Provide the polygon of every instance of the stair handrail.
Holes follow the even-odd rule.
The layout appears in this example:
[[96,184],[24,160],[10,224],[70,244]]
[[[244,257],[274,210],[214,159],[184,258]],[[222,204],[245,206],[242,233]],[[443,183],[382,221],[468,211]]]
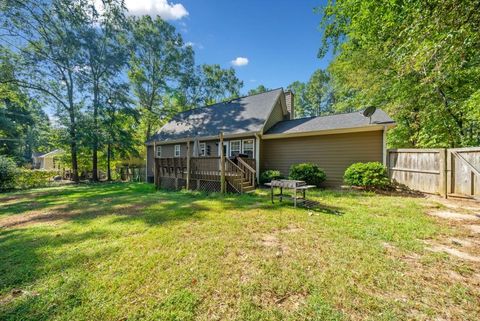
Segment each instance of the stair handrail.
[[247,175],[245,177],[252,186],[253,186],[257,185],[255,183],[256,171],[247,163],[240,157],[237,157],[237,160],[240,166],[238,167],[243,168],[241,167],[246,168],[244,169],[248,171],[248,173],[244,173]]
[[256,170],[254,169],[240,157],[237,157],[237,161],[240,163],[247,169],[254,174],[256,173]]

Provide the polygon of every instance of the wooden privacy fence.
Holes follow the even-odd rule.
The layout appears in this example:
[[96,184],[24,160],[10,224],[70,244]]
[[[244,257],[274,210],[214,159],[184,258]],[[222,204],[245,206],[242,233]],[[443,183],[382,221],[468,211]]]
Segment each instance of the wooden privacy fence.
[[438,149],[396,149],[388,150],[387,163],[390,178],[395,181],[408,187],[413,190],[440,195],[446,197],[450,196],[480,199],[480,147],[472,148]]

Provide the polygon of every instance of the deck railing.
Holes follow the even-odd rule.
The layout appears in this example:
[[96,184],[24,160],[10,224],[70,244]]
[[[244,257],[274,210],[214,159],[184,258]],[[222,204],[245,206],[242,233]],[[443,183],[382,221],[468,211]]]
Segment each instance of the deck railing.
[[[175,158],[155,158],[155,183],[158,187],[162,178],[169,179],[193,180],[216,182],[220,182],[222,178],[221,165],[221,157],[191,157],[188,159],[184,157],[177,157]],[[243,193],[244,183],[250,186],[255,186],[256,178],[256,173],[253,167],[255,167],[255,159],[250,159],[246,160],[238,157],[234,161],[225,157],[225,180],[238,192]],[[191,171],[188,173],[188,168]]]
[[219,180],[220,175],[220,157],[191,157],[190,159],[191,163],[190,168],[190,173],[192,179]]
[[246,159],[238,157],[237,159],[238,167],[242,170],[243,174],[243,179],[247,181],[251,187],[255,185],[256,177],[256,171],[251,165],[247,163]]

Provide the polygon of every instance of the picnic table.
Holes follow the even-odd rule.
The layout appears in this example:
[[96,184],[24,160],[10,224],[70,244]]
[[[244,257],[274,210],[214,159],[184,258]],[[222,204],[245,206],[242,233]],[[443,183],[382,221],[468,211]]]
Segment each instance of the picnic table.
[[[283,193],[283,189],[289,189],[293,190],[293,194],[292,198],[294,202],[294,207],[298,206],[297,205],[297,201],[306,202],[306,192],[308,189],[315,188],[315,185],[307,185],[305,181],[297,180],[288,180],[284,179],[280,180],[273,180],[269,183],[264,184],[271,187],[271,197],[272,205],[274,202],[274,196],[278,196],[281,203],[284,197]],[[280,188],[280,194],[274,195],[274,187]],[[299,191],[301,194],[300,198],[298,195]]]

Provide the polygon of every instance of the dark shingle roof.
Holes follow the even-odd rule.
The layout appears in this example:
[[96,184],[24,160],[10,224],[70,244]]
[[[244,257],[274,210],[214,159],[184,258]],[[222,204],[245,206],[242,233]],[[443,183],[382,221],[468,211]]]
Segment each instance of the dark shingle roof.
[[282,91],[281,88],[259,94],[240,98],[229,101],[195,109],[177,114],[146,142],[154,141],[162,141],[173,140],[191,137],[205,137],[218,135],[221,130],[227,134],[238,134],[252,132],[258,132],[262,130],[263,126]]
[[349,113],[324,116],[313,117],[282,121],[278,123],[265,133],[266,135],[271,134],[287,134],[300,133],[314,131],[331,130],[352,128],[368,126],[369,125],[388,124],[392,124],[395,122],[383,111],[378,108],[371,118],[371,124],[369,118],[363,116],[361,111]]

